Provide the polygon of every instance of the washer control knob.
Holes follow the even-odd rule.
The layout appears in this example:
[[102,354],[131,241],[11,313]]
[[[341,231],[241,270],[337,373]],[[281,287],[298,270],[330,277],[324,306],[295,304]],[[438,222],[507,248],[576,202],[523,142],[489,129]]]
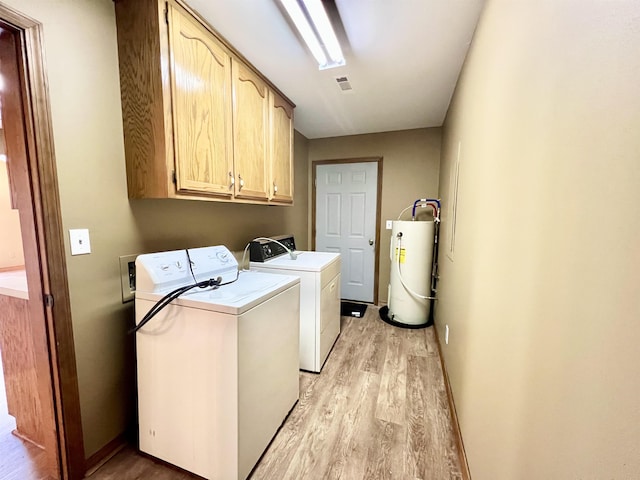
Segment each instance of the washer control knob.
[[165,264],[164,264],[160,266],[161,270],[166,271],[169,269],[169,265]]

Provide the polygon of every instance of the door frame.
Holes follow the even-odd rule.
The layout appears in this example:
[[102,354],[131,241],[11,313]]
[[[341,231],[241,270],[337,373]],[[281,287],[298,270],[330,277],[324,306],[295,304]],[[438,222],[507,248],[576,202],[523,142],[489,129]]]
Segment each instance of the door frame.
[[42,295],[45,325],[34,325],[35,334],[39,334],[38,343],[47,347],[46,351],[36,356],[38,375],[49,378],[57,443],[57,453],[59,474],[62,479],[82,479],[86,470],[77,373],[70,304],[64,240],[55,155],[42,31],[42,24],[12,8],[0,3],[0,23],[14,33],[17,46],[16,55],[18,62],[23,107],[27,165],[36,236]]
[[373,304],[378,306],[379,274],[380,247],[381,212],[383,157],[363,157],[361,158],[355,158],[328,160],[320,160],[312,161],[312,208],[311,231],[311,242],[312,250],[315,250],[316,244],[316,190],[317,166],[321,165],[340,164],[347,164],[373,162],[377,162],[377,185],[375,243],[374,266],[374,281]]

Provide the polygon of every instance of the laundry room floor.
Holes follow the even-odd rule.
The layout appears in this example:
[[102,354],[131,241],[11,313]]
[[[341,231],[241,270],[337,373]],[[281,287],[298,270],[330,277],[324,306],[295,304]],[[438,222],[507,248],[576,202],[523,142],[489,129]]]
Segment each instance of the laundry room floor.
[[[342,331],[320,375],[300,372],[300,399],[252,473],[251,480],[321,480],[333,478],[349,480],[372,479],[424,479],[437,480],[462,479],[457,446],[451,423],[445,386],[433,328],[410,330],[393,327],[381,321],[376,307],[368,308],[363,318],[341,317]],[[95,480],[171,479],[176,480],[201,478],[156,462],[127,447],[88,478]]]

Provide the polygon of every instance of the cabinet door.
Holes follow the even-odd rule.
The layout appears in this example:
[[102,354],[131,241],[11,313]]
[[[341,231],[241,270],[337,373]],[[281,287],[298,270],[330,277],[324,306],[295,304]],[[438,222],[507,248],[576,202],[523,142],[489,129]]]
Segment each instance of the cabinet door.
[[231,119],[231,69],[230,56],[221,44],[202,25],[179,6],[169,3],[169,28],[174,148],[175,152],[176,186],[178,192],[202,193],[229,196],[233,193],[233,171]]
[[234,168],[236,176],[235,187],[235,196],[239,198],[268,199],[267,187],[268,155],[269,144],[268,140],[269,128],[269,99],[267,85],[256,74],[243,64],[233,59],[232,63],[233,73],[233,110]]
[[270,154],[271,158],[270,201],[293,203],[293,109],[290,104],[273,91],[270,96],[271,134],[271,145]]

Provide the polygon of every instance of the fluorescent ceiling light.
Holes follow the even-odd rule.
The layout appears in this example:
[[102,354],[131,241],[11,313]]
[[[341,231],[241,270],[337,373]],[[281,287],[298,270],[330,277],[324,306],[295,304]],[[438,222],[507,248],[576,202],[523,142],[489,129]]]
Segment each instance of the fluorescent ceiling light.
[[321,0],[280,0],[296,27],[317,61],[321,70],[345,65],[345,61],[338,41],[325,10]]
[[302,0],[307,10],[324,46],[327,50],[332,61],[336,63],[340,63],[344,64],[344,57],[335,33],[323,6],[321,0]]
[[323,65],[327,63],[327,58],[312,28],[297,1],[298,0],[281,0],[281,2],[303,38],[305,42],[311,51],[319,65]]

